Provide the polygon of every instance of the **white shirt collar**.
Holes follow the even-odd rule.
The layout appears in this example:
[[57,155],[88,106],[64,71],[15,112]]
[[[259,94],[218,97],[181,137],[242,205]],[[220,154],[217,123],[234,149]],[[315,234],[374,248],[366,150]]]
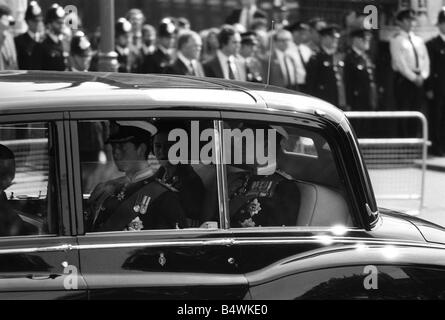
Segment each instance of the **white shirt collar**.
[[152,54],[154,52],[155,48],[153,45],[149,46],[147,46],[144,44],[143,43],[141,47],[144,54],[145,55]]
[[230,61],[232,64],[234,61],[234,57],[233,55],[227,56],[220,50],[217,50],[217,55],[219,59],[223,62],[227,63],[227,61]]
[[190,69],[190,65],[193,64],[194,66],[193,60],[191,60],[187,58],[179,51],[178,51],[177,55],[178,57],[184,64],[188,69]]
[[332,49],[328,49],[322,46],[322,50],[326,53],[330,55],[332,55],[336,53],[336,51]]
[[364,52],[354,46],[352,46],[352,50],[360,56],[361,56],[365,53]]
[[29,30],[27,31],[29,32],[27,32],[30,37],[35,41],[39,41],[39,39],[37,37],[40,35],[37,33],[35,33]]

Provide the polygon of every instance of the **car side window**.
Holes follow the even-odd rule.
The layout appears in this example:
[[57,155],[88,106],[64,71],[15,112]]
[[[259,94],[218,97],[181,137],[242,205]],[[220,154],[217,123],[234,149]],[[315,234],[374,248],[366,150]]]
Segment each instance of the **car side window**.
[[213,140],[208,133],[213,133],[213,120],[184,120],[155,118],[135,120],[112,120],[82,121],[78,123],[80,158],[82,181],[84,225],[87,233],[98,232],[157,230],[200,228],[217,228],[219,223],[216,169],[214,162],[203,159],[200,153],[205,143],[199,138],[207,134],[209,143],[213,145]]
[[260,121],[228,120],[224,126],[224,145],[227,174],[230,217],[230,224],[232,228],[292,226],[352,226],[352,222],[347,194],[339,176],[335,159],[328,142],[320,133],[304,127],[276,124]]
[[0,124],[0,237],[14,236],[45,235],[57,234],[58,218],[56,188],[55,164],[56,144],[53,124],[41,122],[41,123]]

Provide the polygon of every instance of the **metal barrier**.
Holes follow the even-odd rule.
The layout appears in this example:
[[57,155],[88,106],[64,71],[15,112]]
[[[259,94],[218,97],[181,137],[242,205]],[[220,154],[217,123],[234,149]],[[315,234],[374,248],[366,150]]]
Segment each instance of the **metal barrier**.
[[[346,112],[346,116],[350,119],[388,119],[405,120],[411,118],[417,119],[420,123],[422,127],[422,138],[384,138],[366,139],[358,137],[359,144],[369,173],[379,206],[401,210],[414,215],[420,213],[424,205],[425,180],[428,140],[428,130],[427,121],[425,117],[421,112],[409,111],[393,112]],[[413,201],[419,201],[418,207],[412,205]]]

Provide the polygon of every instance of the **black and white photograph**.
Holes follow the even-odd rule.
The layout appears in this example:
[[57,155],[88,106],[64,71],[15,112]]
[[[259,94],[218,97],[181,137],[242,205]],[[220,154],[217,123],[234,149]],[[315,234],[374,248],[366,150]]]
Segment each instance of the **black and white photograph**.
[[[243,318],[285,319],[272,300],[445,300],[445,0],[0,0],[0,300],[121,300],[176,301],[172,304],[150,306],[179,319]],[[298,307],[285,303],[290,312]]]

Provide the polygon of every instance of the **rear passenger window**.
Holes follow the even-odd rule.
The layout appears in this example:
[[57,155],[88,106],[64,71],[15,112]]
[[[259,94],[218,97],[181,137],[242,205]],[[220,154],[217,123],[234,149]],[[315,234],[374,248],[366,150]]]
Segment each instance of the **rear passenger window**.
[[111,120],[83,121],[78,123],[80,158],[82,178],[84,225],[87,232],[137,231],[146,230],[205,228],[217,228],[219,223],[216,169],[213,159],[214,127],[213,121],[203,120],[188,120],[153,118],[133,120]]
[[225,121],[224,130],[224,145],[227,174],[230,220],[231,228],[294,226],[352,226],[348,201],[343,183],[339,177],[335,159],[327,140],[317,132],[304,128],[295,126],[272,124],[268,122],[237,120]]
[[56,206],[57,198],[56,194],[55,163],[55,139],[54,128],[50,123],[40,123],[8,124],[0,125],[0,237],[14,236],[41,235],[57,234],[57,211]]

